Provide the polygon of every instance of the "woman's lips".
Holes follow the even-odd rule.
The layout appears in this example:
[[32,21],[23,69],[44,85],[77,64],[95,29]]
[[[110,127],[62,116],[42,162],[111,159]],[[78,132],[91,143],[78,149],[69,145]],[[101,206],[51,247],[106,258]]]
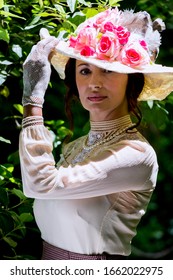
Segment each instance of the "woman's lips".
[[88,97],[88,100],[92,102],[98,102],[102,101],[108,97],[105,96],[90,96],[92,97]]

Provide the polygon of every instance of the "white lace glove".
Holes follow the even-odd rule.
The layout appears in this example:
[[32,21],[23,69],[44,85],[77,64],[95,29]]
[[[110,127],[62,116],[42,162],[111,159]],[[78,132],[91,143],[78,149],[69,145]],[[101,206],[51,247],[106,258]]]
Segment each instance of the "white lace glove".
[[51,66],[49,61],[49,57],[51,53],[54,49],[57,44],[58,44],[58,40],[54,37],[49,35],[48,29],[42,28],[40,31],[40,36],[42,40],[32,47],[31,51],[23,65],[23,80],[24,90],[23,94],[22,101],[23,106],[31,104],[35,106],[42,107],[44,102],[44,95],[49,83],[51,72]]

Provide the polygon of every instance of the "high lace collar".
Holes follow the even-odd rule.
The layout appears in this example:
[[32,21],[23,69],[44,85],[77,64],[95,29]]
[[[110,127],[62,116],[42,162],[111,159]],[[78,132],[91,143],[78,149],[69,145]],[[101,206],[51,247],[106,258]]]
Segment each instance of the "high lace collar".
[[131,127],[132,127],[132,122],[130,118],[130,115],[126,115],[122,117],[117,119],[107,121],[97,122],[90,121],[90,126],[91,128],[88,135],[86,145],[89,147],[93,146],[92,145],[96,146],[109,141],[125,132],[126,131]]
[[90,132],[106,132],[113,131],[111,130],[117,131],[124,128],[130,127],[132,125],[132,121],[131,120],[130,115],[126,115],[120,118],[106,121],[95,122],[91,121],[90,122]]

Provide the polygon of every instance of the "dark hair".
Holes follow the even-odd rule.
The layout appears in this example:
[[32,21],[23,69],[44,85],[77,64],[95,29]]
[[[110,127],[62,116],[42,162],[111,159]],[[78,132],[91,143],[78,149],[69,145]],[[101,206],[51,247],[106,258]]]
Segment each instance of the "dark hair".
[[126,90],[126,94],[128,105],[128,111],[137,118],[137,121],[133,128],[139,126],[141,122],[142,118],[142,114],[140,109],[138,105],[138,98],[144,86],[144,75],[141,73],[131,73],[133,74],[128,74],[128,81]]
[[[135,73],[131,74],[128,74],[128,82],[126,90],[126,94],[128,103],[128,107],[129,113],[133,114],[137,119],[137,122],[132,128],[139,126],[140,122],[141,122],[142,116],[141,112],[138,106],[138,102],[137,100],[143,88],[144,84],[144,75],[141,73]],[[76,84],[75,71],[76,60],[72,58],[70,58],[67,63],[66,65],[65,72],[65,79],[64,81],[67,88],[67,91],[65,99],[65,109],[68,120],[69,118],[70,125],[70,129],[73,130],[73,117],[71,109],[71,104],[73,100],[79,100],[79,96],[78,91]]]
[[79,101],[79,97],[78,90],[76,84],[76,79],[75,75],[76,71],[76,59],[70,58],[67,63],[66,65],[65,72],[65,78],[64,82],[67,88],[67,90],[65,98],[65,111],[70,124],[70,128],[73,132],[74,127],[73,120],[73,116],[71,108],[72,102],[72,101],[77,100]]

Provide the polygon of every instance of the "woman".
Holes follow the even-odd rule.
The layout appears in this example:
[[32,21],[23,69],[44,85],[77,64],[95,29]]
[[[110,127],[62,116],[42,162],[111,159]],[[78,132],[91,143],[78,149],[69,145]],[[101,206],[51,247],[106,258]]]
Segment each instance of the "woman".
[[[20,156],[24,193],[29,197],[35,198],[34,207],[35,218],[42,235],[43,243],[43,254],[42,259],[122,259],[131,254],[131,242],[136,233],[136,228],[147,207],[156,184],[158,168],[156,155],[152,147],[137,130],[141,117],[137,105],[137,100],[163,99],[173,90],[173,69],[154,64],[160,43],[160,34],[156,29],[164,24],[159,20],[152,23],[150,17],[146,12],[134,13],[130,11],[121,12],[117,9],[108,9],[81,24],[76,31],[76,36],[71,36],[69,40],[58,42],[56,38],[49,36],[46,30],[41,30],[42,39],[32,50],[24,64],[24,91],[23,98],[24,112],[23,127],[20,137]],[[78,96],[83,107],[90,112],[90,130],[88,134],[66,145],[62,152],[62,157],[56,168],[52,152],[52,140],[49,131],[44,127],[42,113],[45,92],[50,78],[50,57],[52,63],[69,88],[67,98],[67,108],[73,95]],[[137,123],[131,121],[131,115],[136,115]]]

